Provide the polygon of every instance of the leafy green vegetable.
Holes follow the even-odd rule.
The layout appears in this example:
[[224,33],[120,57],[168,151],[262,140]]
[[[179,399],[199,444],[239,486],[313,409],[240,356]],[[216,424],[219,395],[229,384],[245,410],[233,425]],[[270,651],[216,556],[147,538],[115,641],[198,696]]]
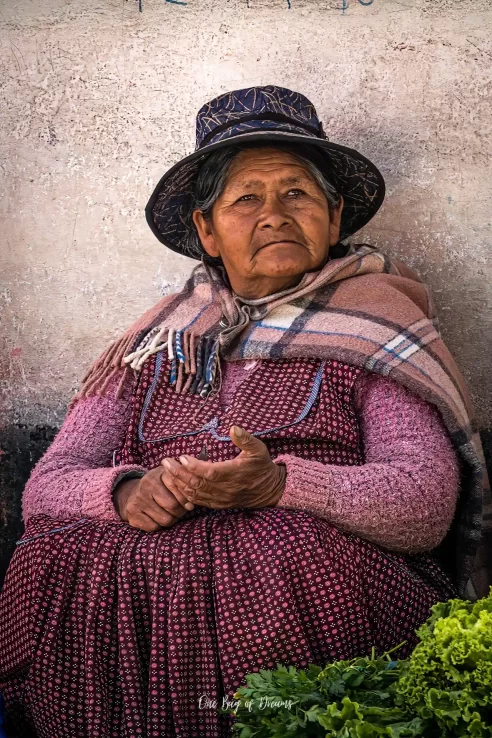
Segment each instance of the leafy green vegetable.
[[492,736],[492,588],[490,595],[474,603],[455,599],[433,606],[431,618],[417,631],[420,641],[402,672],[397,688],[397,702],[406,705],[417,715],[423,718],[431,718],[442,730],[442,736],[473,736],[477,738]]
[[389,654],[376,658],[373,651],[372,658],[359,658],[333,663],[323,669],[311,664],[306,671],[280,665],[273,671],[261,670],[246,676],[247,686],[240,687],[234,697],[237,701],[235,732],[240,738],[278,738],[319,736],[333,738],[379,738],[384,735],[393,738],[408,738],[423,736],[427,721],[413,716],[405,707],[395,705],[396,685],[403,662],[392,661]]
[[246,675],[246,686],[242,686],[234,696],[236,702],[234,732],[240,738],[413,738],[492,738],[492,587],[489,596],[474,603],[456,599],[434,605],[430,618],[417,632],[420,641],[408,660],[393,661],[388,653],[376,658],[374,648],[371,658],[362,657],[330,664],[323,668],[311,664],[306,671],[280,665],[273,671],[262,670]]

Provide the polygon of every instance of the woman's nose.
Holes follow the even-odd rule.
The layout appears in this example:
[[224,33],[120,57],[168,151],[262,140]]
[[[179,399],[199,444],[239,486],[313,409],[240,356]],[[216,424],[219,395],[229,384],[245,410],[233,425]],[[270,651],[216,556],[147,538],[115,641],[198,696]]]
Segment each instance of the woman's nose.
[[292,219],[286,210],[281,200],[277,198],[266,198],[259,219],[259,226],[262,228],[278,228],[291,223]]

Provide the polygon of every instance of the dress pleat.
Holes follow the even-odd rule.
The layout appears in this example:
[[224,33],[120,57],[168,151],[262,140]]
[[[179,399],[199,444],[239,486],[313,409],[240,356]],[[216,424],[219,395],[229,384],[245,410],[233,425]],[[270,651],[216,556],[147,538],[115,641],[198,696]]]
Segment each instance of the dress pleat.
[[415,630],[427,618],[434,602],[454,596],[455,591],[430,555],[404,556],[384,551],[305,512],[278,508],[215,510],[197,507],[170,528],[151,534],[120,524],[84,519],[77,526],[43,516],[32,517],[12,560],[0,601],[0,621],[11,626],[0,634],[0,681],[10,720],[24,738],[152,738],[160,736],[225,738],[230,735],[233,718],[216,710],[232,697],[248,672],[273,668],[278,663],[302,667],[370,653],[372,645],[380,653],[406,640],[397,655],[403,658],[416,645]]

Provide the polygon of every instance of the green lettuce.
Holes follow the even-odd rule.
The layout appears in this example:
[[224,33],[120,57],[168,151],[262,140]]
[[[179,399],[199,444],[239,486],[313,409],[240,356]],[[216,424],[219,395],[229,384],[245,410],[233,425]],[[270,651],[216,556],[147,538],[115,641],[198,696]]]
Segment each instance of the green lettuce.
[[416,632],[420,641],[402,669],[397,688],[397,704],[403,704],[421,718],[430,719],[441,729],[441,736],[463,736],[484,737],[492,736],[492,588],[490,595],[474,603],[456,599],[434,605],[430,619]]
[[[246,675],[246,686],[241,686],[234,696],[236,702],[232,713],[235,717],[234,734],[240,738],[417,738],[492,738],[492,587],[489,596],[474,603],[457,599],[435,605],[428,620],[417,632],[419,643],[407,660],[393,661],[389,652],[377,658],[373,650],[372,656],[339,661],[322,668],[312,664],[305,670],[279,665],[272,671],[262,670]],[[232,712],[230,706],[221,712]]]

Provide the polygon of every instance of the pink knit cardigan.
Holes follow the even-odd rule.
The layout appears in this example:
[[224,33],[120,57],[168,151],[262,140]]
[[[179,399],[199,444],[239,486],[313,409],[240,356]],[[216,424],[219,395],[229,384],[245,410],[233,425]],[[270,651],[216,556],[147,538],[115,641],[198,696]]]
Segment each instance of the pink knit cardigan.
[[[365,463],[361,466],[337,466],[301,459],[292,455],[280,455],[275,462],[285,464],[287,471],[286,488],[277,506],[305,510],[329,521],[336,526],[391,550],[408,553],[415,553],[433,549],[443,540],[452,522],[459,490],[459,464],[446,430],[436,409],[391,380],[372,374],[362,374],[357,381],[355,401],[364,447]],[[24,491],[23,502],[24,521],[37,514],[44,513],[58,520],[86,517],[119,522],[112,500],[112,491],[126,472],[146,472],[146,468],[138,466],[111,467],[112,452],[122,445],[130,418],[132,388],[128,386],[120,399],[115,398],[120,378],[116,376],[106,396],[92,396],[79,400],[68,415],[54,442],[34,469]],[[229,373],[225,378],[224,397],[230,395],[228,383],[239,381]]]

